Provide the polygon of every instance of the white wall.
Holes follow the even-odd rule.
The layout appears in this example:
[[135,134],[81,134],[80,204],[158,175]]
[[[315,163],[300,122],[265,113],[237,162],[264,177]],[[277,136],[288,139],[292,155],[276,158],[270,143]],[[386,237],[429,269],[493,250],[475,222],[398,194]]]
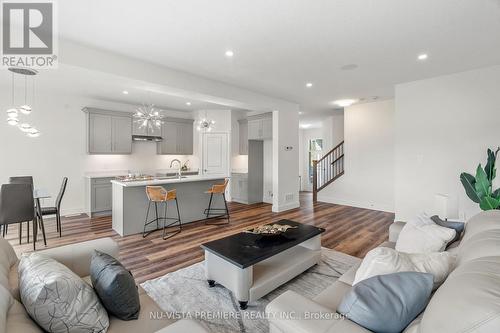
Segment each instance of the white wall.
[[321,201],[354,206],[386,211],[394,211],[394,137],[394,101],[388,100],[357,105],[349,107],[344,110],[345,174],[330,185],[318,193],[318,200]]
[[[299,170],[299,130],[298,107],[287,109],[273,111],[273,138],[272,142],[273,160],[273,201],[272,212],[279,212],[295,208],[300,206],[299,197],[299,180],[298,176]],[[286,147],[292,147],[288,151]]]
[[248,155],[239,155],[239,124],[238,120],[246,118],[246,112],[242,111],[231,111],[231,171],[243,171],[248,170]]
[[263,202],[271,204],[273,203],[273,147],[272,140],[265,140],[263,143]]
[[494,148],[500,145],[500,108],[499,104],[500,80],[500,66],[487,68],[398,85],[396,87],[396,112],[395,123],[396,127],[395,168],[395,202],[396,220],[406,220],[423,211],[435,212],[435,193],[445,194],[450,197],[450,217],[468,217],[480,211],[477,205],[468,199],[459,180],[460,173],[466,171],[473,174],[479,162],[484,165],[486,158],[486,151],[488,147]]
[[[91,106],[120,111],[133,111],[133,106],[113,103],[105,103],[85,98],[71,96],[47,95],[39,94],[33,113],[25,119],[38,128],[43,134],[37,138],[29,138],[22,134],[17,128],[7,125],[5,121],[0,122],[0,183],[7,183],[10,176],[23,175],[33,175],[36,187],[47,189],[53,198],[47,200],[45,204],[51,204],[58,192],[63,177],[67,176],[69,180],[67,191],[63,203],[63,213],[76,213],[84,211],[84,176],[85,172],[112,170],[135,170],[139,171],[161,169],[168,169],[171,159],[178,158],[182,161],[189,159],[191,167],[198,169],[198,156],[174,156],[156,155],[156,144],[149,142],[133,143],[133,155],[87,155],[86,138],[86,127],[85,114],[80,110],[85,106]],[[0,91],[0,109],[5,110],[10,102],[9,91]],[[192,114],[188,112],[176,112],[168,111],[168,115],[176,117],[192,118]]]

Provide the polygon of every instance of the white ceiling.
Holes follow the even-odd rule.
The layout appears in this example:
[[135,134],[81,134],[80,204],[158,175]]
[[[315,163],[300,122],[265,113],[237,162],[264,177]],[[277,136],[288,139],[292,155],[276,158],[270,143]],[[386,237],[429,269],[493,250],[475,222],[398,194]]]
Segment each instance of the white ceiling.
[[[218,80],[299,103],[305,112],[322,112],[332,108],[331,101],[342,98],[391,97],[396,84],[500,63],[500,2],[496,0],[254,0],[165,0],[161,1],[147,0],[67,0],[59,2],[59,32],[61,37],[91,46]],[[416,62],[417,55],[422,52],[430,54],[426,62]],[[355,63],[359,68],[352,70],[340,70],[341,66]],[[234,57],[230,60],[223,55],[228,48],[234,51]],[[313,88],[305,88],[305,82],[313,82]]]
[[[145,104],[155,104],[159,109],[184,111],[229,109],[242,111],[246,110],[231,108],[227,106],[197,99],[193,93],[192,98],[179,97],[171,94],[168,88],[161,85],[157,85],[124,77],[78,67],[59,64],[57,70],[45,70],[35,77],[36,90],[37,94],[64,94],[84,97],[92,99],[97,103],[102,100],[104,106],[109,102],[125,103],[134,106]],[[3,69],[0,73],[0,88],[11,91],[11,83],[12,73]],[[24,95],[23,77],[15,75],[15,95],[22,99]],[[126,90],[129,94],[122,94]]]

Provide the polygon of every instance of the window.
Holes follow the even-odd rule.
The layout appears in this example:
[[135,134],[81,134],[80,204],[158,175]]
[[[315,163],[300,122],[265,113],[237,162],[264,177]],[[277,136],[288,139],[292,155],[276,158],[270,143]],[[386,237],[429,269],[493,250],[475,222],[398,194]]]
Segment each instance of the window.
[[312,139],[310,140],[309,141],[308,147],[309,165],[308,171],[309,177],[309,183],[312,183],[313,179],[313,161],[316,160],[320,159],[322,155],[323,143],[323,139]]

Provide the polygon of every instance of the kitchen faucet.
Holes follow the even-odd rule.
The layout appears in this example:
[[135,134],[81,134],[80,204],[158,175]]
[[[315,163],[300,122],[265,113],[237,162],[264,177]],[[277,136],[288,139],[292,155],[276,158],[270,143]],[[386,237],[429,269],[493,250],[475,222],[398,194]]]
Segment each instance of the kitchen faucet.
[[173,159],[170,164],[170,168],[172,168],[174,162],[177,162],[178,164],[178,175],[179,179],[183,178],[181,176],[181,170],[182,164],[180,160],[178,159]]

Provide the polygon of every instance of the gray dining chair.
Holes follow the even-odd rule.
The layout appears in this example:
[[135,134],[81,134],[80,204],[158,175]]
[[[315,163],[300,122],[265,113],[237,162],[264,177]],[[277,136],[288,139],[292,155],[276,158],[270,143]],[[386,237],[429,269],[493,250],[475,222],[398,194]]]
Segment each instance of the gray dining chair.
[[6,226],[15,223],[19,223],[19,242],[21,245],[22,231],[22,222],[27,222],[35,220],[35,210],[32,184],[2,184],[0,190],[0,225],[3,226],[3,236],[5,237],[7,231]]
[[[12,184],[31,184],[33,187],[34,182],[33,181],[33,177],[31,176],[17,176],[13,177],[9,177],[9,183]],[[30,240],[30,225],[28,221],[27,223],[27,240],[28,244]],[[8,224],[3,227],[5,230],[5,234],[7,233],[8,229]],[[22,222],[19,227],[22,229]],[[21,233],[22,235],[22,231],[21,229]]]
[[67,185],[68,179],[67,177],[64,177],[61,186],[60,190],[55,202],[55,206],[53,207],[42,207],[41,210],[42,216],[47,215],[56,215],[56,229],[59,233],[59,237],[63,236],[62,235],[61,216],[61,203],[65,193]]

